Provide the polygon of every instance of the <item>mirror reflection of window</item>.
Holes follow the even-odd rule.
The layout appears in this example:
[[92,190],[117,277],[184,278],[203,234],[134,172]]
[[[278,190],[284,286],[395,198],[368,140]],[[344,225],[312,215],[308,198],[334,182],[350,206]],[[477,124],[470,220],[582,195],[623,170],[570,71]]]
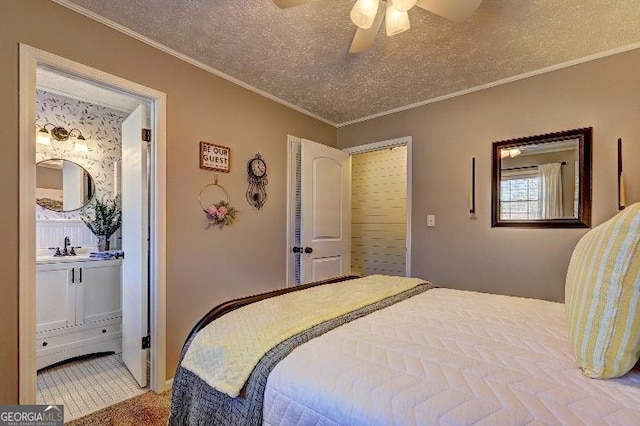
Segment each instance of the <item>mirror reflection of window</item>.
[[529,171],[519,173],[506,171],[502,175],[500,191],[501,195],[500,206],[500,218],[504,220],[523,220],[540,219],[539,200],[539,178],[537,173]]
[[579,184],[579,176],[577,168],[579,143],[576,139],[548,143],[523,145],[516,148],[511,147],[501,150],[500,209],[500,220],[533,220],[544,219],[577,218],[577,199]]
[[563,181],[562,166],[568,165],[566,161],[559,163],[553,163],[541,164],[537,166],[539,183],[539,204],[540,218],[545,219],[555,219],[564,217],[563,200]]

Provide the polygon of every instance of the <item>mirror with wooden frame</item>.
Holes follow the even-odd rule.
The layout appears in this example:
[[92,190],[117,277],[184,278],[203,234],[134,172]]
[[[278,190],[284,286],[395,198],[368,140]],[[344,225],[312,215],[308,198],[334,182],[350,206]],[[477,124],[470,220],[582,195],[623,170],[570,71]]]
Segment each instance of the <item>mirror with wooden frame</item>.
[[87,170],[78,164],[68,160],[60,159],[48,159],[36,163],[36,203],[46,209],[58,212],[67,212],[80,209],[90,201],[95,193],[95,185],[94,180]]
[[592,128],[578,129],[516,139],[494,142],[492,148],[492,227],[580,228],[591,226]]

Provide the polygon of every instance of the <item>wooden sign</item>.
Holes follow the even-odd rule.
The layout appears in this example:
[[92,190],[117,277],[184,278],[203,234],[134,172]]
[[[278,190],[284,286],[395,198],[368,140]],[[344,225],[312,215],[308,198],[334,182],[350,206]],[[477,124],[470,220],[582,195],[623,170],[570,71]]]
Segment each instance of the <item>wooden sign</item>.
[[200,143],[200,168],[204,169],[220,171],[221,172],[230,172],[230,156],[231,150],[230,148],[210,143],[202,141]]

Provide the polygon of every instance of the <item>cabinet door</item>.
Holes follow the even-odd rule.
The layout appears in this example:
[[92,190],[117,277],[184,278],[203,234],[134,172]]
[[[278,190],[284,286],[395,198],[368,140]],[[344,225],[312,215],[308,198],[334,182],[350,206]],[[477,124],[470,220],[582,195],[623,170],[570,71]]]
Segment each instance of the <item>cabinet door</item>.
[[120,317],[121,313],[121,264],[119,260],[110,260],[106,261],[89,261],[75,264],[80,281],[77,288],[76,315],[76,324],[80,325]]
[[70,278],[70,270],[65,263],[58,263],[56,264],[43,264],[37,266],[36,277],[36,332],[41,332],[64,328],[75,325],[75,315],[76,293],[75,284],[72,284]]

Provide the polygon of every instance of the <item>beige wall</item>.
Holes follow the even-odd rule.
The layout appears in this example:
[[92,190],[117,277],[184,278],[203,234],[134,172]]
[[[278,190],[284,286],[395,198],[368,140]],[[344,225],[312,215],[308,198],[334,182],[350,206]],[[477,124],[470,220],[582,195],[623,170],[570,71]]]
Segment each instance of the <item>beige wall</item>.
[[[19,43],[24,43],[167,93],[167,180],[168,184],[167,233],[168,255],[167,266],[167,377],[172,377],[183,340],[192,325],[211,307],[230,298],[284,287],[285,278],[286,136],[291,134],[335,146],[336,132],[334,128],[253,93],[46,0],[5,0],[0,23],[0,92],[1,140],[0,173],[3,207],[0,211],[0,258],[2,307],[0,311],[0,404],[17,402],[18,362],[18,63]],[[236,224],[226,229],[205,229],[204,215],[200,210],[197,197],[202,186],[212,181],[213,173],[198,169],[199,140],[215,142],[232,148],[232,173],[220,175],[220,181],[229,191],[232,203],[240,211]],[[246,161],[258,151],[268,163],[268,200],[264,208],[257,213],[245,201],[246,179]]]
[[[413,139],[413,209],[412,256],[413,274],[444,286],[559,300],[563,299],[565,273],[573,247],[586,229],[561,229],[557,230],[490,228],[491,198],[490,188],[491,166],[491,142],[589,126],[594,127],[593,170],[593,224],[599,224],[617,212],[616,148],[618,136],[624,139],[624,166],[628,187],[628,202],[640,200],[640,112],[640,49],[579,65],[369,121],[338,129],[338,147],[347,147],[410,135]],[[477,218],[470,219],[468,211],[471,159],[477,157]],[[426,228],[426,213],[436,214],[436,228]]]

